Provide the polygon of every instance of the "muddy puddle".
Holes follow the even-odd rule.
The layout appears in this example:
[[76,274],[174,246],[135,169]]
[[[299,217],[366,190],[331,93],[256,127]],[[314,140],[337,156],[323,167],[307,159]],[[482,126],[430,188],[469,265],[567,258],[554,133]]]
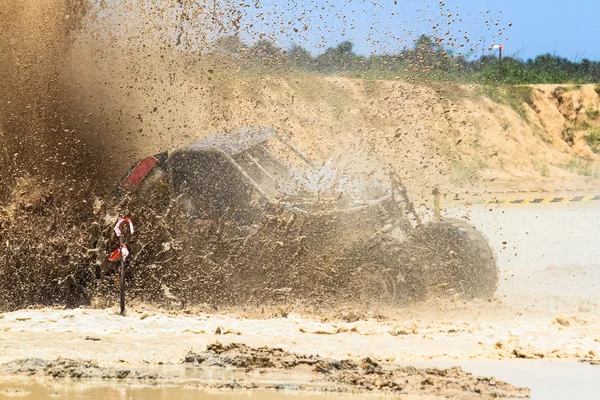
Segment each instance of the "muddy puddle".
[[[37,400],[57,399],[92,400],[100,399],[121,400],[137,399],[152,400],[175,399],[185,400],[189,399],[218,400],[241,400],[245,399],[268,400],[284,399],[317,400],[334,399],[347,400],[362,399],[366,398],[375,400],[382,399],[399,398],[401,397],[362,394],[358,395],[311,393],[302,393],[295,391],[279,391],[257,390],[252,392],[237,390],[231,390],[227,391],[200,389],[191,384],[180,384],[153,386],[148,385],[106,384],[100,382],[54,381],[41,381],[29,379],[0,380],[0,398],[13,398]],[[402,399],[426,399],[429,397],[413,396],[407,397],[403,396]]]
[[[288,374],[272,371],[261,376],[249,376],[240,371],[210,369],[188,368],[177,366],[149,368],[162,376],[162,380],[145,382],[133,381],[104,381],[96,379],[67,379],[19,377],[3,377],[0,381],[0,398],[17,398],[41,400],[61,398],[79,400],[111,399],[118,400],[143,399],[147,400],[174,399],[234,400],[249,399],[264,400],[287,399],[315,400],[334,399],[344,400],[365,399],[381,400],[388,399],[428,400],[441,397],[429,394],[394,394],[377,392],[341,393],[331,387],[312,381],[311,377],[304,374]],[[179,373],[178,377],[167,374]]]
[[[302,384],[307,382],[307,377],[301,374],[270,373],[266,376],[249,377],[241,371],[197,368],[174,366],[139,367],[145,370],[171,377],[159,382],[114,381],[17,377],[4,377],[0,379],[0,398],[17,398],[41,400],[62,398],[79,400],[108,399],[120,400],[139,399],[155,400],[164,399],[191,399],[224,400],[253,399],[260,400],[289,399],[310,400],[333,399],[347,400],[356,399],[411,399],[420,400],[441,398],[429,395],[403,395],[360,393],[355,394],[327,393],[327,387],[315,388],[309,392],[298,389]],[[572,360],[467,360],[459,361],[438,360],[434,361],[410,363],[419,368],[449,368],[458,365],[468,372],[479,375],[490,376],[531,388],[531,399],[594,398],[598,390],[597,383],[600,378],[600,367]],[[225,382],[233,387],[218,387]]]
[[[348,400],[368,398],[373,400],[395,398],[376,395],[364,395],[314,394],[280,391],[276,392],[264,390],[260,390],[252,392],[231,390],[227,391],[205,390],[196,388],[192,385],[148,386],[140,385],[89,383],[78,382],[42,381],[37,381],[29,379],[14,379],[0,381],[0,398],[17,398],[37,400],[56,399],[91,400],[101,399],[122,400],[136,399],[153,400],[174,399],[233,400],[252,399],[261,400],[292,399],[307,400],[340,399]],[[403,397],[403,399],[426,399],[427,397]]]

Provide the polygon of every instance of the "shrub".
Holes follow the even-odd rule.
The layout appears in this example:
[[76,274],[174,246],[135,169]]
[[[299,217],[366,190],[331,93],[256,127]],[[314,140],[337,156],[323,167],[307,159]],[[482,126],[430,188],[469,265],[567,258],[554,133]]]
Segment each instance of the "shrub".
[[596,129],[589,131],[584,137],[585,140],[588,145],[594,153],[600,154],[600,128],[596,128]]

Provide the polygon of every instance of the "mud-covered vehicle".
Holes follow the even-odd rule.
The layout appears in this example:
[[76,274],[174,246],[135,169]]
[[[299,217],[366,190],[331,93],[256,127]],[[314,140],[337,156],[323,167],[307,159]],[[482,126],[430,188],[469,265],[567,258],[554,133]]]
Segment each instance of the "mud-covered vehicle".
[[[218,247],[221,262],[235,262],[237,268],[248,272],[243,279],[250,285],[253,280],[280,286],[272,289],[288,293],[312,291],[306,286],[319,281],[323,288],[317,296],[325,296],[328,290],[346,299],[369,303],[404,304],[434,296],[460,296],[466,298],[490,298],[495,294],[498,278],[493,253],[482,235],[464,221],[438,217],[425,224],[412,204],[398,176],[392,172],[384,183],[375,184],[364,178],[359,194],[350,188],[353,180],[347,180],[343,186],[331,167],[317,165],[300,150],[272,129],[264,127],[246,127],[210,136],[169,154],[163,153],[141,160],[128,172],[118,188],[119,195],[146,197],[162,208],[175,200],[191,225],[212,227],[212,234],[219,238],[229,228],[231,239]],[[256,241],[259,233],[270,238]],[[305,267],[293,270],[299,262]]]

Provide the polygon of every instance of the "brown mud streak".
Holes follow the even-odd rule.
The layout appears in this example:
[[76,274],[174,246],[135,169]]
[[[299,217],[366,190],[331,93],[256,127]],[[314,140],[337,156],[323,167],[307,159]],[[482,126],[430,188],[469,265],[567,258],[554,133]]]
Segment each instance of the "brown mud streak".
[[[326,382],[325,390],[339,392],[380,392],[399,395],[457,396],[464,399],[481,398],[528,397],[530,393],[529,389],[516,387],[493,378],[478,377],[464,371],[457,366],[449,369],[402,367],[392,364],[384,364],[367,357],[358,361],[348,360],[335,360],[312,355],[306,356],[293,353],[277,348],[262,347],[254,348],[238,343],[226,345],[215,343],[207,347],[206,351],[200,353],[188,352],[183,363],[198,365],[204,367],[228,367],[243,368],[248,372],[254,371],[262,373],[280,370],[297,371],[308,370],[317,376],[316,382]],[[286,388],[282,384],[273,388]]]
[[158,374],[140,372],[134,369],[101,367],[93,361],[77,360],[61,358],[51,361],[47,361],[37,358],[29,358],[12,361],[1,366],[0,369],[3,375],[28,375],[49,376],[54,378],[97,379],[125,379],[148,380],[155,380],[159,378]]
[[[527,398],[530,394],[530,389],[517,387],[495,379],[475,376],[457,367],[447,369],[403,367],[387,363],[380,363],[368,357],[357,361],[331,359],[313,355],[307,356],[269,347],[254,348],[238,343],[226,345],[215,343],[208,346],[205,351],[198,353],[191,351],[185,356],[183,364],[207,368],[225,368],[229,367],[245,369],[248,379],[227,381],[227,379],[200,383],[199,388],[238,389],[293,389],[307,391],[319,391],[339,393],[376,393],[396,395],[441,396],[465,399],[494,398]],[[172,384],[174,376],[144,372],[129,368],[103,367],[92,361],[61,358],[50,361],[34,358],[15,360],[0,366],[0,374],[5,375],[26,375],[32,377],[43,377],[85,379],[152,381],[156,384],[167,380]],[[276,374],[283,371],[302,377],[301,384],[296,379],[295,384],[257,385],[255,374]]]

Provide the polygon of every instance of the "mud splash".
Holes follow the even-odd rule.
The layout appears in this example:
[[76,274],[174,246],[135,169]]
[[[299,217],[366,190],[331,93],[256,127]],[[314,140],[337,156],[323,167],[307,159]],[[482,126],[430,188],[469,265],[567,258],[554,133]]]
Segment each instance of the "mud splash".
[[1,151],[0,186],[0,201],[5,202],[16,180],[28,174],[38,176],[49,181],[55,179],[73,184],[72,179],[84,177],[90,172],[89,161],[90,149],[95,147],[99,150],[93,134],[81,116],[86,112],[77,105],[65,86],[64,65],[65,57],[72,42],[74,32],[78,29],[87,9],[85,1],[76,0],[38,1],[19,1],[7,0],[0,5],[0,27],[3,32],[0,42],[0,105],[0,145]]

